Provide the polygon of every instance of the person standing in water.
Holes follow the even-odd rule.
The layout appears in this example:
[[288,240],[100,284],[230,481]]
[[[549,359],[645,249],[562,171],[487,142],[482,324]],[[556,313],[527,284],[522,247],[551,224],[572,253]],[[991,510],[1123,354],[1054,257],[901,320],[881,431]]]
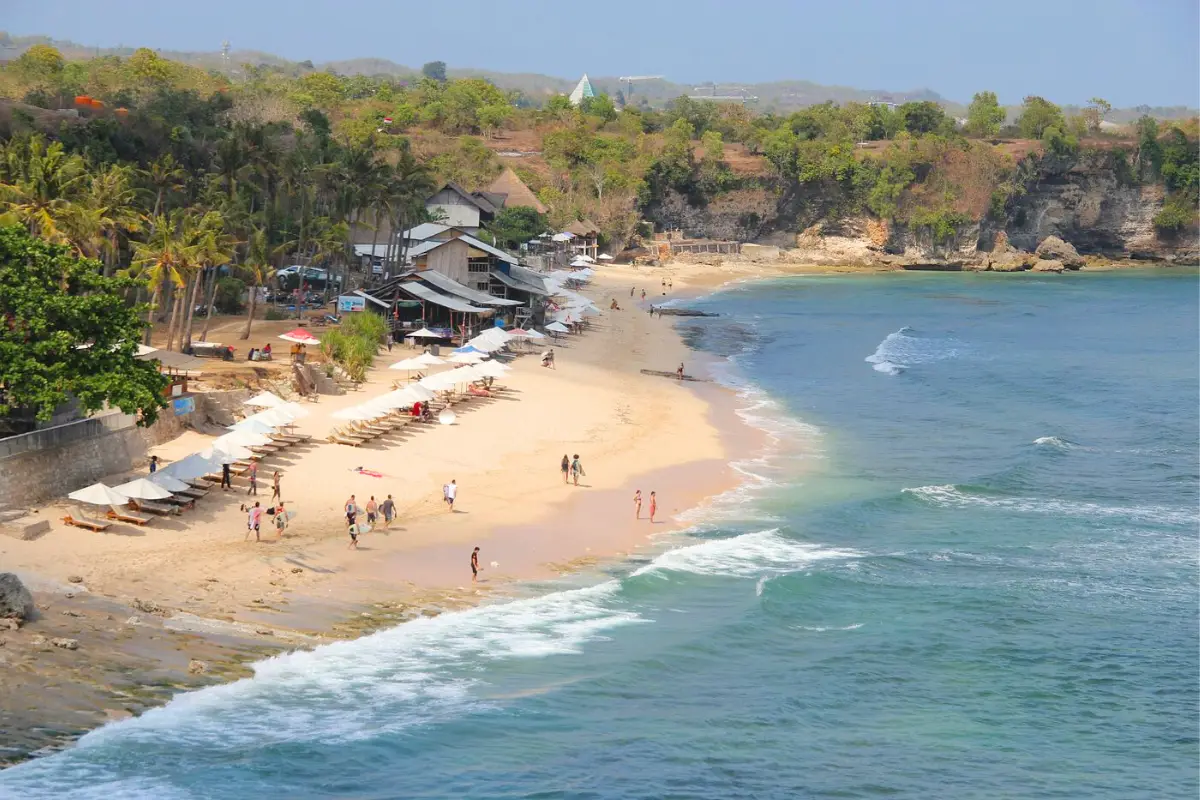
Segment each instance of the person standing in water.
[[477,583],[477,576],[479,569],[479,563],[478,561],[480,549],[477,545],[473,551],[470,558],[470,565],[472,573],[472,583]]
[[649,498],[649,518],[652,524],[655,522],[655,518],[657,507],[656,493],[652,491]]
[[642,494],[639,488],[635,493],[633,500],[635,508],[635,519],[640,520],[640,515],[642,504]]
[[571,468],[571,464],[570,460],[566,454],[564,454],[561,461],[561,472],[565,484],[569,483],[569,475]]
[[681,361],[681,363],[677,369],[677,377],[681,382],[684,378],[685,371],[684,370],[684,365]]

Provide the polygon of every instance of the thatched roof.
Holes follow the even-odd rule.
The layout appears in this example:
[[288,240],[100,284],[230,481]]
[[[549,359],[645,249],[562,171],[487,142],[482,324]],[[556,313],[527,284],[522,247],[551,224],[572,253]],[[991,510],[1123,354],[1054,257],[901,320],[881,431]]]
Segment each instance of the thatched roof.
[[526,206],[534,208],[539,213],[546,213],[548,209],[541,203],[533,192],[517,175],[510,166],[487,187],[487,192],[506,195],[504,207]]
[[588,219],[572,221],[565,229],[565,231],[583,237],[598,235],[601,231],[596,224]]

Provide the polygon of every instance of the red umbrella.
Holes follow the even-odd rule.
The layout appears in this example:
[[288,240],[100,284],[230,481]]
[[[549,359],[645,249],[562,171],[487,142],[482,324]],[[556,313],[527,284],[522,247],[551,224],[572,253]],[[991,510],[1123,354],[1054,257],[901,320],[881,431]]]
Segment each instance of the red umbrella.
[[301,344],[318,344],[320,339],[307,331],[299,328],[280,335],[278,338],[288,341]]

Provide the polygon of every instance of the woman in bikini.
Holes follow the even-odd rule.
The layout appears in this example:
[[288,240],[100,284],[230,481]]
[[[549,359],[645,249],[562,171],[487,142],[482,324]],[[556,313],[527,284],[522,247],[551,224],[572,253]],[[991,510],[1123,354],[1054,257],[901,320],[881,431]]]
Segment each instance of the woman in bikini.
[[635,519],[640,520],[640,515],[642,504],[642,494],[639,488],[635,493],[633,500],[635,507]]

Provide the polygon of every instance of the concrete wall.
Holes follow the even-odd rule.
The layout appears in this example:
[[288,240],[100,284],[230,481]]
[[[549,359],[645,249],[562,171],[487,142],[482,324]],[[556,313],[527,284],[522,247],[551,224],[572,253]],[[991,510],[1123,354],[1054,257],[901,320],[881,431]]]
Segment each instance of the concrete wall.
[[85,438],[73,439],[62,437],[62,442],[0,458],[0,507],[25,508],[65,494],[93,483],[107,475],[128,470],[145,458],[146,444],[140,430],[133,426],[112,430],[97,426]]

